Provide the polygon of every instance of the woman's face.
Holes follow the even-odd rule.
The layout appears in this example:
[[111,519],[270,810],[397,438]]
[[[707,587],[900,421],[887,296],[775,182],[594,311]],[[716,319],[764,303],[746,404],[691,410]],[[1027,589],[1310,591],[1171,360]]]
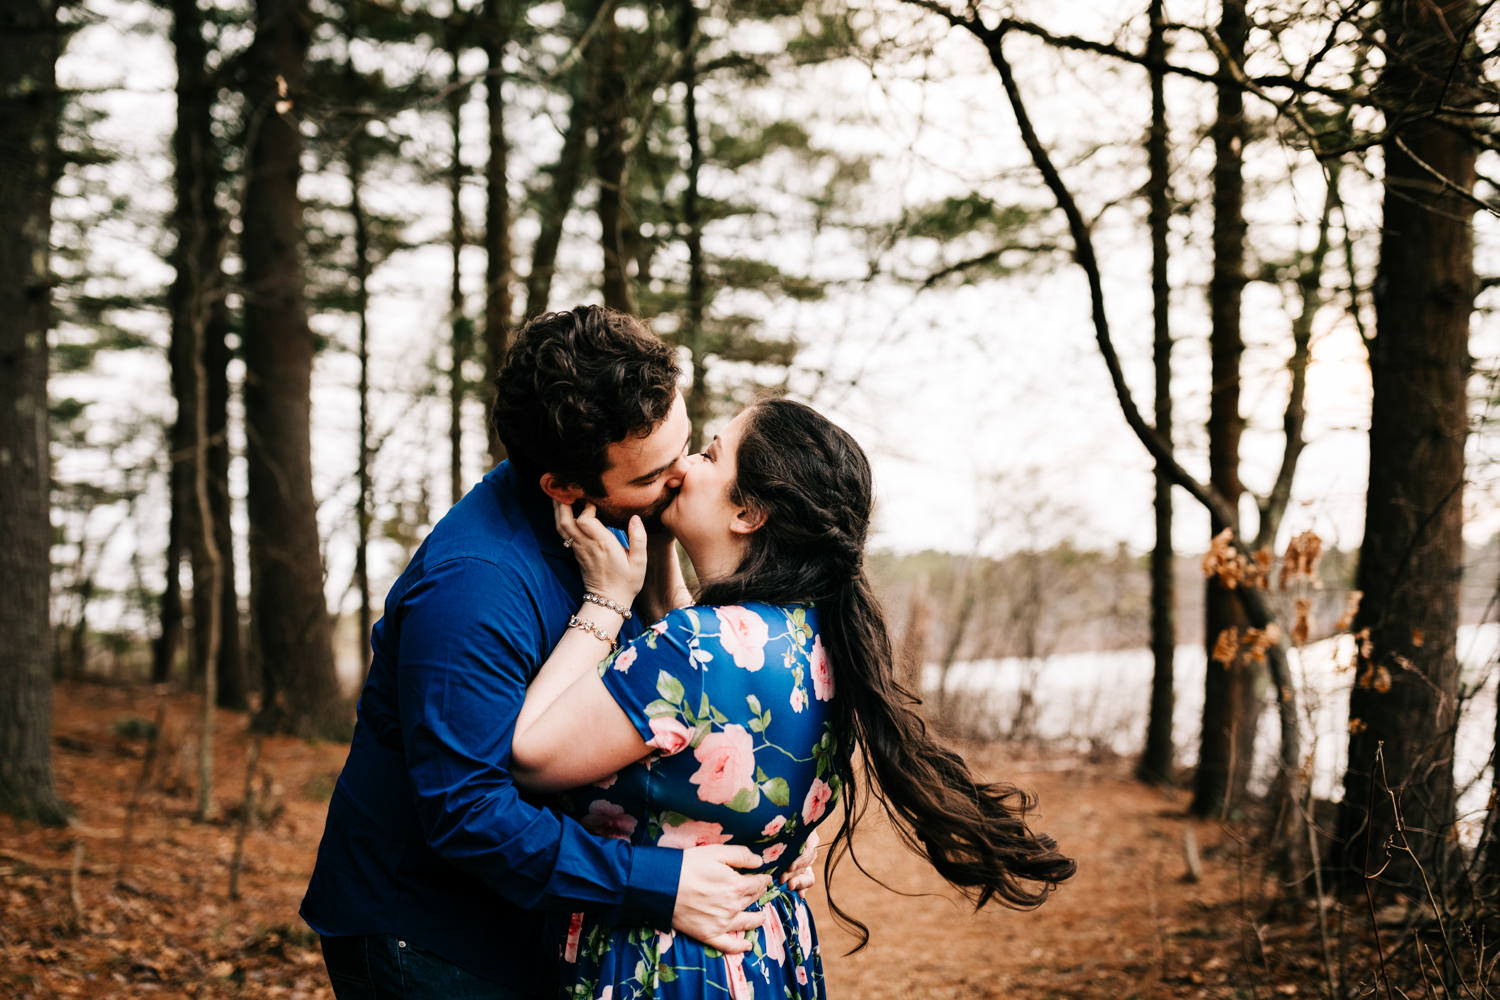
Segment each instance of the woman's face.
[[744,410],[731,420],[701,454],[690,456],[679,491],[662,515],[662,522],[687,548],[728,543],[745,533],[744,509],[732,503],[728,495],[736,479],[736,457],[740,440],[748,423],[749,410]]

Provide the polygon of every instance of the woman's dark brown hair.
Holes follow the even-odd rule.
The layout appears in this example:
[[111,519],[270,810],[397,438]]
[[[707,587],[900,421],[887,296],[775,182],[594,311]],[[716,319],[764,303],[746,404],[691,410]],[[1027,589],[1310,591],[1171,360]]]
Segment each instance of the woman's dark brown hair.
[[835,676],[834,716],[841,747],[839,771],[844,798],[844,818],[826,861],[830,910],[867,943],[868,928],[833,902],[830,877],[837,862],[852,851],[850,838],[873,792],[908,845],[980,906],[995,899],[1016,908],[1034,908],[1076,870],[1074,861],[1058,852],[1052,838],[1032,832],[1025,821],[1035,799],[1015,786],[978,780],[959,756],[933,739],[914,707],[919,701],[897,681],[887,624],[864,571],[863,556],[873,505],[869,460],[852,437],[810,407],[779,398],[753,406],[736,454],[736,479],[730,501],[765,514],[765,524],[750,536],[750,548],[733,576],[705,583],[699,601],[719,605],[755,600],[777,603],[813,601]]

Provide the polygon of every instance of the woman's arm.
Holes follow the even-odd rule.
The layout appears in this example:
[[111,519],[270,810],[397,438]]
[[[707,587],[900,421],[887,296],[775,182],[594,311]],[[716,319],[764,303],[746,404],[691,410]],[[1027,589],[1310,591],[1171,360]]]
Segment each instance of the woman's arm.
[[[593,782],[646,755],[650,750],[598,677],[596,666],[612,650],[624,617],[606,605],[586,602],[573,617],[570,625],[529,686],[516,723],[512,744],[512,775],[520,786],[546,792]],[[575,517],[568,505],[554,504],[558,530],[577,558],[587,591],[619,607],[628,609],[646,574],[646,534],[639,518],[632,518],[628,530],[630,546],[627,551],[597,519],[591,504]]]

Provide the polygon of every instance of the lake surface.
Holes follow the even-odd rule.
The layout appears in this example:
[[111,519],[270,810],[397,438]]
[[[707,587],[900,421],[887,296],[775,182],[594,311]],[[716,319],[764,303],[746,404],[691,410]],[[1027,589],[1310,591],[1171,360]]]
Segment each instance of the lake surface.
[[[924,698],[935,709],[941,698],[945,717],[961,730],[983,738],[1029,737],[1063,749],[1104,750],[1127,756],[1138,755],[1143,747],[1153,665],[1149,649],[1073,654],[1034,659],[1008,658],[955,663],[949,672],[944,692],[938,692],[939,667],[929,664],[924,673]],[[1291,668],[1298,683],[1304,754],[1312,754],[1313,792],[1334,802],[1342,797],[1341,782],[1348,750],[1348,699],[1353,680],[1353,638],[1346,634],[1294,650]],[[1460,836],[1467,841],[1475,840],[1492,787],[1487,768],[1494,742],[1500,623],[1461,627],[1458,640],[1463,685],[1473,693],[1461,709],[1454,771],[1459,790]],[[1205,653],[1200,646],[1179,646],[1175,653],[1173,726],[1177,763],[1190,764],[1196,759],[1202,706]],[[1274,705],[1268,698],[1258,726],[1252,787],[1263,790],[1274,771],[1279,728]]]

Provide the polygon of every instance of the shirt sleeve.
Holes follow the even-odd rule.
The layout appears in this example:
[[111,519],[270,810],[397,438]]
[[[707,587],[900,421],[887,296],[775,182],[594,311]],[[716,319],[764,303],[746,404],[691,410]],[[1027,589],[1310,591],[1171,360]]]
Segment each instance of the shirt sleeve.
[[703,712],[702,695],[704,689],[703,666],[713,655],[703,647],[703,625],[714,625],[712,608],[692,607],[675,609],[599,665],[602,682],[645,741],[663,755],[680,752]]
[[483,559],[457,558],[433,567],[402,600],[397,681],[400,726],[420,827],[434,852],[523,908],[588,909],[613,922],[639,922],[669,928],[681,869],[681,852],[592,836],[574,820],[527,802],[520,795],[509,770],[510,744],[527,683],[553,644],[544,629],[535,596],[514,572]]

